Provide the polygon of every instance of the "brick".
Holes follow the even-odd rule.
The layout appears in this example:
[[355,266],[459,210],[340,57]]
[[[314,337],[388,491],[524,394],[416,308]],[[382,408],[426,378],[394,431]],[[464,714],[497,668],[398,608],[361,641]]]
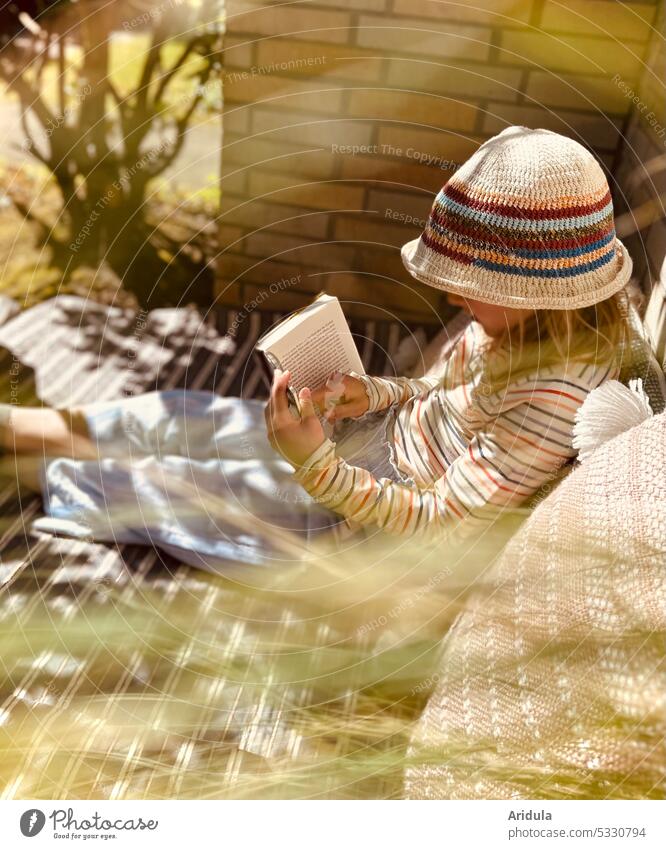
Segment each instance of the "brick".
[[[261,0],[228,0],[225,4],[226,9],[225,10],[231,21],[233,21],[249,12],[251,12],[265,5]],[[227,23],[227,32],[230,28]]]
[[[387,210],[391,210],[401,216],[408,216],[421,222],[427,218],[434,198],[432,194],[424,192],[418,194],[380,189],[371,189],[369,192],[367,209],[377,213],[384,219]],[[403,219],[393,218],[389,220],[395,221]]]
[[227,282],[224,278],[222,256],[218,261],[218,274],[214,286],[215,301],[214,306],[222,305],[229,306],[236,306],[240,304],[241,300],[241,289],[240,284]]
[[245,251],[248,255],[262,257],[268,259],[277,259],[325,268],[336,268],[353,266],[356,248],[334,243],[315,241],[310,241],[299,236],[291,236],[272,234],[266,231],[249,235],[244,241]]
[[271,137],[260,136],[246,138],[240,137],[232,141],[228,136],[224,151],[224,166],[235,166],[231,170],[240,167],[249,167],[260,165],[262,169],[306,177],[318,177],[323,179],[334,176],[335,158],[329,149],[316,148],[316,149],[290,144],[281,144]]
[[355,268],[359,271],[365,272],[373,275],[382,276],[407,282],[413,279],[404,268],[398,251],[395,248],[392,252],[384,251],[359,251]]
[[298,292],[301,296],[306,295],[306,303],[312,301],[312,296],[319,293],[323,289],[322,280],[323,272],[319,272],[317,268],[309,266],[304,263],[302,263],[298,283],[288,290],[292,292]]
[[284,5],[273,7],[264,4],[258,8],[249,10],[240,14],[230,15],[228,22],[229,30],[237,35],[241,33],[249,33],[274,37],[278,36],[317,41],[345,43],[348,39],[348,29],[350,22],[350,14],[345,11],[320,10],[290,5]]
[[243,227],[222,223],[218,227],[218,234],[220,249],[223,250],[231,246],[234,251],[242,250],[242,241],[245,234]]
[[412,298],[411,308],[402,310],[398,313],[392,310],[388,313],[387,310],[368,302],[360,304],[353,302],[344,305],[345,314],[351,317],[373,320],[387,320],[388,317],[399,315],[404,321],[415,324],[420,322],[427,323],[432,323],[432,311],[426,311],[421,312],[414,309],[415,303]]
[[[384,321],[398,314],[400,317],[432,322],[432,314],[425,305],[422,311],[416,311],[414,307],[420,305],[412,293],[408,293],[396,303],[395,287],[390,291],[383,289],[377,291],[376,281],[360,278],[352,285],[341,283],[339,273],[331,276],[330,281],[317,280],[317,286],[306,292],[291,290],[270,295],[261,305],[261,309],[292,311],[308,304],[318,292],[324,290],[329,294],[337,296],[340,300],[345,314],[348,318],[364,318]],[[256,297],[263,288],[259,285],[249,287],[245,299]]]
[[376,181],[384,183],[389,182],[413,188],[436,192],[451,175],[454,169],[418,164],[411,164],[413,161],[404,156],[346,156],[341,159],[340,177],[363,180],[369,183]]
[[448,64],[446,58],[436,61],[425,62],[421,60],[390,58],[386,83],[390,86],[404,87],[412,91],[422,92],[429,91],[439,94],[462,97],[468,100],[491,97],[496,100],[516,101],[522,77],[522,70],[506,67],[475,65]]
[[249,195],[256,197],[273,196],[277,202],[317,209],[333,209],[337,208],[354,209],[363,209],[364,189],[342,183],[313,181],[308,183],[298,183],[291,177],[254,170],[249,176]]
[[323,113],[338,114],[341,110],[343,90],[329,83],[316,81],[311,82],[283,77],[260,74],[254,75],[250,72],[231,71],[225,75],[223,87],[225,100],[229,105],[238,102],[264,102],[276,108],[313,113]]
[[385,52],[415,53],[421,56],[429,54],[441,60],[442,56],[452,58],[482,61],[488,58],[490,46],[490,29],[482,27],[469,27],[452,24],[414,19],[361,16],[357,33],[357,43],[362,46],[379,49]]
[[[336,271],[313,275],[313,281],[317,282],[317,292],[324,291],[339,298],[344,312],[348,318],[361,317],[387,320],[387,307],[390,307],[389,292],[384,289],[375,286],[376,281],[369,275],[344,271]],[[357,339],[357,343],[361,349],[366,339]]]
[[[440,294],[432,288],[432,294],[427,291],[428,287],[422,285],[410,278],[404,281],[394,279],[387,281],[365,277],[361,297],[370,309],[380,307],[384,307],[379,317],[385,320],[405,316],[410,314],[415,315],[429,316],[429,322],[433,320],[432,312],[427,305],[439,300]],[[399,253],[395,258],[396,262],[400,264]]]
[[265,285],[273,281],[278,281],[282,279],[288,279],[303,273],[303,268],[300,264],[271,260],[257,260],[257,258],[228,252],[223,252],[220,257],[220,268],[224,279],[232,283],[261,282]]
[[[418,163],[420,153],[461,164],[486,136],[512,123],[551,127],[593,145],[607,168],[615,159],[619,121],[608,123],[599,110],[618,118],[627,114],[632,103],[612,81],[616,72],[658,115],[664,102],[661,80],[637,82],[643,45],[655,5],[635,0],[620,4],[610,0],[543,0],[542,32],[524,28],[535,5],[527,0],[476,0],[468,5],[457,0],[314,0],[267,10],[265,0],[230,0],[225,69],[250,71],[225,88],[223,192],[219,235],[222,246],[218,290],[228,285],[224,303],[249,299],[271,281],[300,274],[297,285],[279,294],[281,305],[267,301],[266,309],[295,309],[324,288],[348,300],[347,313],[365,315],[431,316],[440,293],[411,279],[403,269],[397,248],[420,231],[417,223],[386,218],[386,209],[424,220],[434,195],[453,171]],[[637,152],[624,157],[644,162],[664,149],[647,123],[633,120],[627,134]],[[619,191],[629,189],[628,204],[632,207],[644,200],[644,187],[629,185],[636,161],[618,169]],[[333,153],[332,145],[367,146],[365,154]],[[652,227],[652,250],[658,252],[664,235]],[[425,123],[453,130],[448,132],[391,121]],[[313,19],[320,28],[325,17],[324,31],[303,33]],[[444,98],[461,99],[462,110],[456,113]],[[337,95],[324,100],[318,90],[331,88]],[[474,123],[475,109],[488,109],[482,120]],[[650,67],[659,67],[660,57],[645,60]],[[337,81],[352,84],[343,96]],[[249,100],[248,108],[238,109],[232,104]],[[241,7],[253,11],[238,17]],[[256,31],[246,27],[258,21]]]
[[577,108],[594,112],[603,111],[615,114],[626,114],[629,109],[630,103],[619,88],[609,78],[579,75],[573,76],[562,76],[530,70],[526,90],[526,96],[546,106],[556,108]]
[[243,197],[231,196],[225,193],[221,199],[220,216],[222,221],[228,216],[230,222],[251,232],[260,228],[265,228],[276,232],[295,233],[312,238],[325,238],[328,227],[328,213],[303,209],[270,202],[248,201]]
[[553,35],[543,32],[524,32],[516,30],[505,30],[501,32],[500,62],[516,65],[533,65],[544,71],[560,71],[585,74],[600,74],[610,77],[617,73],[627,80],[634,80],[638,75],[640,64],[640,56],[635,54],[635,45],[629,46],[609,42],[604,40],[568,35]]
[[[325,286],[323,279],[329,272],[320,272],[316,266],[309,266],[304,264],[299,266],[300,270],[297,275],[298,279],[296,283],[283,291],[299,294],[305,304],[313,300],[313,296],[323,290]],[[245,284],[248,292],[255,292],[261,290],[266,290],[269,285],[269,281],[276,281],[279,279],[290,280],[290,277],[286,277],[276,278],[274,274],[268,278],[264,275],[262,279],[249,281]],[[343,276],[338,273],[336,273],[333,279],[338,276]],[[327,291],[331,289],[326,285]]]
[[266,231],[248,234],[246,241],[246,249],[244,253],[253,256],[259,256],[268,259],[277,259],[292,262],[297,258],[288,255],[293,251],[301,248],[308,244],[308,240],[300,236],[293,236],[270,233]]
[[249,132],[250,124],[250,108],[243,106],[236,106],[230,107],[225,104],[222,120],[223,134],[230,133],[245,134]]
[[[395,307],[400,307],[399,314],[413,313],[430,316],[430,321],[434,320],[428,305],[439,301],[440,293],[432,288],[423,286],[409,277],[405,283],[391,279],[387,281],[366,274],[344,273],[337,272],[328,274],[316,274],[311,277],[313,293],[324,290],[339,297],[346,315],[368,315],[385,320],[396,313]],[[360,311],[355,311],[353,307],[360,307]],[[398,256],[397,262],[401,264]],[[426,297],[421,297],[424,292]]]
[[250,67],[253,62],[253,41],[245,37],[237,38],[230,34],[226,34],[224,38],[224,50],[223,63],[225,69],[241,67]]
[[361,49],[347,46],[305,42],[287,39],[272,38],[260,41],[257,45],[257,67],[268,67],[290,63],[291,70],[280,69],[280,73],[305,74],[311,77],[321,76],[359,81],[368,80],[379,80],[382,76],[382,58],[371,55]]
[[[335,222],[334,238],[347,242],[359,242],[368,243],[368,247],[372,248],[375,243],[386,246],[399,247],[411,237],[405,228],[395,224],[389,219],[380,214],[367,214],[362,217],[341,217]],[[411,230],[419,230],[412,226]]]
[[541,17],[541,28],[550,30],[622,39],[635,39],[645,42],[649,37],[656,10],[654,5],[643,3],[607,2],[609,0],[546,0]]
[[440,20],[444,19],[472,23],[479,23],[497,26],[523,25],[529,20],[532,4],[526,0],[473,0],[469,5],[459,1],[451,2],[444,0],[394,0],[393,11],[394,15],[408,15],[414,17],[422,17]]
[[436,321],[442,310],[442,305],[445,297],[441,291],[417,281],[403,271],[406,278],[402,281],[396,281],[392,285],[396,291],[393,296],[394,302],[400,297],[399,303],[404,305],[405,312],[410,311],[415,314],[424,316],[425,320],[429,323]]
[[247,187],[247,172],[241,171],[242,172],[227,173],[224,169],[220,180],[222,192],[229,192],[233,194],[245,194]]
[[[340,299],[345,315],[351,318],[362,318],[378,320],[385,320],[396,315],[412,320],[433,323],[433,311],[429,304],[440,299],[440,293],[430,287],[423,286],[415,281],[405,289],[404,295],[397,289],[398,283],[385,284],[362,275],[348,279],[345,274],[335,273],[328,275],[318,275],[311,277],[311,288],[306,291],[292,289],[269,295],[258,309],[289,312],[302,307],[312,301],[314,295],[324,290]],[[266,290],[266,286],[248,284],[244,287],[243,300],[250,301]],[[395,309],[399,304],[400,310]]]
[[476,107],[470,104],[450,99],[444,96],[418,94],[379,89],[355,89],[349,93],[349,114],[353,116],[430,125],[458,130],[470,130],[474,127],[477,111]]
[[317,0],[317,6],[341,9],[341,8],[353,11],[361,11],[378,12],[383,11],[387,8],[388,0]]
[[279,141],[310,145],[320,145],[325,149],[331,149],[332,144],[343,145],[370,145],[372,138],[373,128],[371,123],[349,120],[334,120],[313,117],[310,121],[304,116],[288,115],[282,110],[262,106],[258,106],[252,109],[252,120],[251,124],[253,133],[266,133],[267,137],[274,138]]
[[573,138],[582,143],[608,151],[615,150],[620,138],[620,128],[614,120],[605,117],[566,112],[562,110],[552,111],[543,108],[518,106],[508,107],[504,105],[493,108],[492,103],[485,118],[483,129],[490,135],[494,135],[512,124],[553,130]]
[[259,301],[258,311],[264,311],[291,312],[303,307],[312,299],[312,294],[298,291],[288,290],[272,292],[265,286],[254,284],[244,284],[243,297],[246,302]]
[[484,139],[465,135],[433,130],[425,130],[395,126],[384,126],[379,128],[378,135],[378,142],[380,147],[384,145],[402,152],[393,154],[415,160],[417,154],[434,155],[444,162],[449,161],[458,165],[468,158]]

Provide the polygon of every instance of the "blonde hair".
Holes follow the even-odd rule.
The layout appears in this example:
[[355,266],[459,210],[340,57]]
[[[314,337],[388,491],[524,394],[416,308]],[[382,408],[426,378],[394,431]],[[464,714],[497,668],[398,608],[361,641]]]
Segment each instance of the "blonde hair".
[[570,310],[537,310],[530,318],[489,341],[485,354],[484,375],[493,392],[497,391],[525,375],[553,366],[571,363],[583,363],[617,365],[619,369],[626,367],[626,359],[630,355],[632,331],[629,300],[624,291],[592,306]]

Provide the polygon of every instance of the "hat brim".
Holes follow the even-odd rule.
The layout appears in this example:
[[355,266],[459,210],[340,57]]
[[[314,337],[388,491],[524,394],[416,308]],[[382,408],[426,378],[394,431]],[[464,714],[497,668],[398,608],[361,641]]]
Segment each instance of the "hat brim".
[[[616,256],[615,261],[617,269],[616,274],[602,285],[588,285],[585,289],[570,293],[543,293],[543,279],[534,277],[535,293],[524,294],[516,290],[529,287],[530,276],[496,275],[491,289],[488,279],[484,281],[468,266],[462,266],[461,277],[433,273],[419,254],[420,236],[402,246],[401,255],[404,266],[415,279],[432,287],[473,300],[508,308],[551,309],[575,309],[593,305],[610,297],[625,287],[631,278],[633,262],[625,246],[619,239],[615,239]],[[454,262],[450,260],[449,269],[453,270]],[[541,287],[541,294],[536,293]]]

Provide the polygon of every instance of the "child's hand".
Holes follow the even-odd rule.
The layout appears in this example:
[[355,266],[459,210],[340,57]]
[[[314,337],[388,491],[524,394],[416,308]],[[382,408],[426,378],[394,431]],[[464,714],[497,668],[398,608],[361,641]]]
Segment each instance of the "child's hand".
[[367,412],[369,406],[368,397],[363,382],[356,377],[334,373],[327,381],[325,385],[313,391],[312,400],[325,418],[330,422],[347,418],[357,418]]
[[270,398],[265,410],[265,418],[269,442],[283,457],[296,466],[300,466],[326,439],[320,422],[315,414],[310,389],[302,389],[298,395],[301,408],[301,419],[294,416],[289,408],[286,389],[290,378],[290,373],[276,370],[274,376]]

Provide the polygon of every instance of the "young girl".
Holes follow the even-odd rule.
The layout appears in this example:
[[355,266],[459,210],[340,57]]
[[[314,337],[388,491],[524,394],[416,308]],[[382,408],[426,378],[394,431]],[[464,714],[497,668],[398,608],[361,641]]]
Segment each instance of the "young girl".
[[368,444],[386,444],[390,472],[384,478],[349,463],[324,435],[311,403],[326,404],[326,392],[301,392],[306,416],[298,423],[287,414],[284,396],[288,375],[277,375],[269,407],[269,426],[275,446],[297,466],[296,478],[316,500],[357,523],[377,525],[396,534],[446,534],[465,519],[494,520],[505,508],[518,506],[555,477],[560,467],[573,457],[572,429],[578,407],[592,389],[618,374],[621,355],[629,334],[623,289],[630,276],[632,261],[615,235],[610,194],[604,174],[592,155],[576,142],[548,131],[511,127],[483,145],[443,188],[436,198],[424,234],[402,248],[403,263],[416,279],[449,292],[449,300],[469,311],[474,319],[438,375],[417,380],[351,376],[344,379],[342,403],[330,408],[329,419],[387,411],[379,431],[369,435]]
[[[416,379],[346,375],[334,385],[301,391],[302,416],[295,419],[287,404],[288,373],[276,373],[266,411],[267,441],[259,403],[182,390],[81,408],[78,419],[48,410],[14,410],[5,432],[4,445],[20,455],[43,452],[57,457],[39,462],[38,479],[47,515],[37,527],[101,540],[154,543],[192,564],[212,568],[229,561],[265,563],[274,553],[269,540],[283,528],[311,534],[345,519],[405,536],[423,533],[438,539],[457,529],[495,520],[504,510],[524,503],[573,458],[572,429],[577,409],[591,390],[617,374],[629,332],[623,290],[630,277],[632,262],[615,234],[608,182],[594,157],[578,143],[550,131],[511,127],[483,144],[436,196],[424,234],[402,248],[403,263],[416,279],[447,292],[450,301],[471,313],[472,320],[438,373]],[[333,439],[326,438],[317,411],[333,422]]]

